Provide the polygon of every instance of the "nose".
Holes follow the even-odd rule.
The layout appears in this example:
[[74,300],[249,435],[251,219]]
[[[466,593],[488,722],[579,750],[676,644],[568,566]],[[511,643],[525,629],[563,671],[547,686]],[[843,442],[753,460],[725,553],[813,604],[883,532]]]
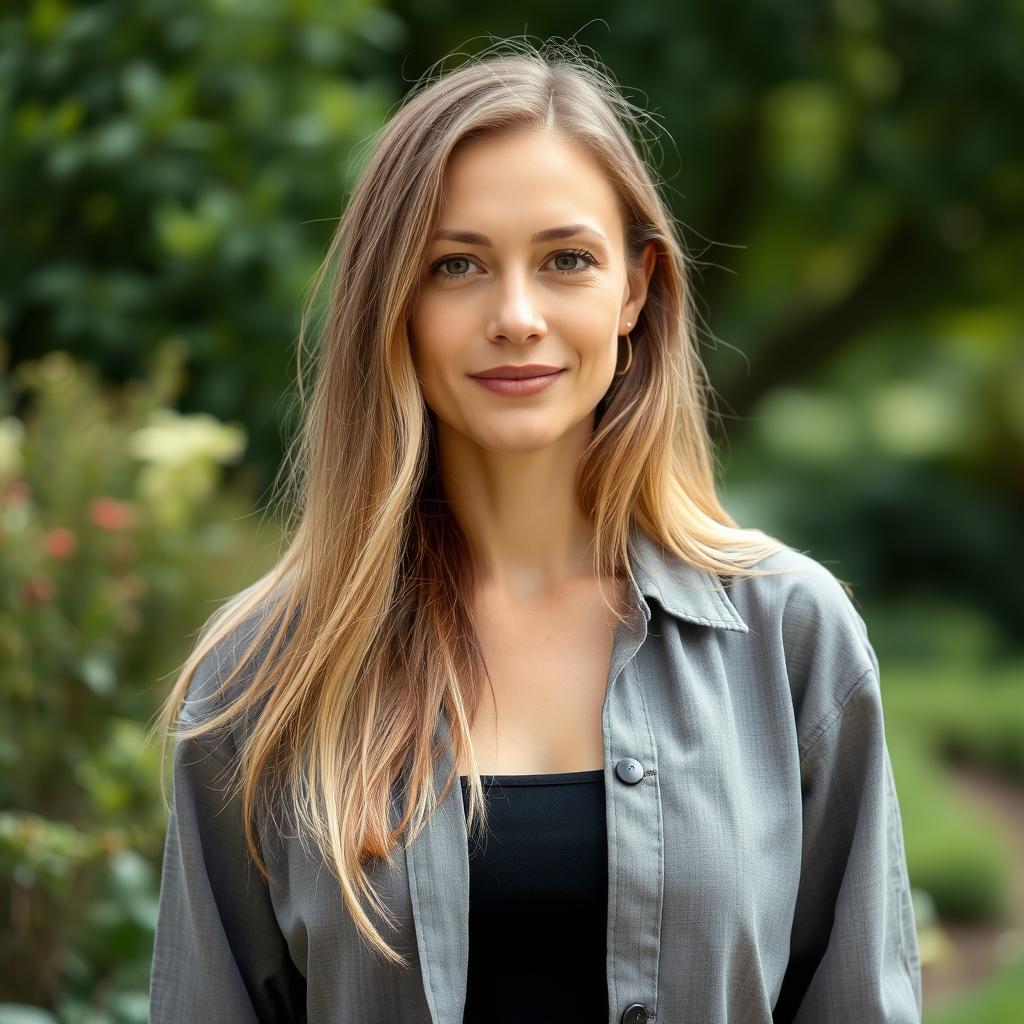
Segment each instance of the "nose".
[[546,325],[535,298],[531,293],[530,283],[524,273],[511,271],[505,277],[500,287],[497,308],[491,318],[486,333],[489,340],[496,342],[509,342],[517,344],[538,340],[546,335]]

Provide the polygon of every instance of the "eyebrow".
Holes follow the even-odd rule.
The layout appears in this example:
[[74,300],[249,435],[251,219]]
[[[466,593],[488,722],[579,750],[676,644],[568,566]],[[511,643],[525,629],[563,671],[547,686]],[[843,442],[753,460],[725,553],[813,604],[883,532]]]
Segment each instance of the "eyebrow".
[[[572,224],[546,229],[535,233],[530,240],[532,244],[548,241],[566,239],[580,234],[591,233],[607,241],[606,236],[595,227],[585,224]],[[493,243],[487,236],[474,232],[462,230],[440,230],[434,236],[433,241],[442,240],[448,240],[468,244],[491,247]]]

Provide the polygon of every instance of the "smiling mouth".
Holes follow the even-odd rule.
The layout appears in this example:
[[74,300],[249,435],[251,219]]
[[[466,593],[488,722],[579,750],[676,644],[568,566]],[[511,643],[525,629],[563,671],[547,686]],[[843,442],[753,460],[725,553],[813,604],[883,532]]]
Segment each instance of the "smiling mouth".
[[557,375],[565,368],[558,367],[543,367],[535,368],[503,367],[468,375],[477,379],[500,379],[504,380],[513,379],[534,379],[538,377]]
[[553,372],[548,372],[517,378],[486,376],[472,376],[480,385],[495,394],[510,397],[534,395],[553,387],[554,381],[566,371],[562,368]]
[[479,376],[475,379],[488,380],[497,380],[501,381],[520,380],[534,380],[545,377],[554,376],[564,371],[560,370],[550,371],[550,372],[534,374],[519,377],[501,376],[485,377]]

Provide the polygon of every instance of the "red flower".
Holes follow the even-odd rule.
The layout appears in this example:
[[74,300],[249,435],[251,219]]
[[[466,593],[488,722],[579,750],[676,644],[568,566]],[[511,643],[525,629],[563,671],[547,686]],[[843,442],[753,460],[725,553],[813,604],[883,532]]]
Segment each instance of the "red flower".
[[77,539],[73,531],[65,527],[57,527],[48,532],[45,539],[46,552],[53,558],[59,560],[67,559],[74,554],[77,548]]
[[107,497],[100,497],[92,501],[90,505],[90,515],[93,522],[104,530],[119,531],[135,525],[137,518],[137,510],[134,505]]

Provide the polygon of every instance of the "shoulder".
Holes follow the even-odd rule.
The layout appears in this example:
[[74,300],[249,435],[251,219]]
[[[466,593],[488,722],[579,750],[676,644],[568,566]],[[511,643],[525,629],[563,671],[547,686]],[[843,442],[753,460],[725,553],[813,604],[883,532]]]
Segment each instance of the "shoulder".
[[[280,625],[268,621],[274,610],[271,598],[265,598],[253,609],[244,614],[209,646],[196,663],[181,707],[180,720],[182,726],[187,728],[207,722],[214,716],[230,707],[238,709],[222,729],[215,729],[209,736],[206,744],[220,746],[222,741],[228,741],[228,750],[238,749],[244,731],[251,723],[252,716],[258,713],[258,705],[250,693],[255,677],[269,654]],[[228,606],[209,618],[201,629],[194,653],[207,644],[208,639],[219,632]]]
[[[255,637],[261,619],[256,615],[250,615],[230,629],[228,633],[216,640],[195,665],[182,709],[182,720],[190,724],[204,721],[240,696],[245,687],[245,680],[253,675],[252,671],[245,672],[235,679],[230,687],[225,688],[225,683],[240,664]],[[205,644],[215,625],[211,618],[201,629],[197,648]]]
[[729,577],[727,584],[728,593],[742,616],[746,612],[759,624],[773,623],[780,629],[786,644],[804,645],[821,630],[830,633],[840,631],[852,632],[852,639],[868,644],[866,626],[857,608],[852,585],[842,579],[832,570],[808,554],[787,546],[756,563],[752,568],[771,575]]
[[865,622],[856,605],[852,586],[811,555],[787,546],[756,563],[753,569],[770,571],[772,576],[732,576],[723,581],[730,600],[748,626],[755,657],[769,666],[779,666],[787,676],[797,710],[806,706],[811,718],[840,707],[867,674],[872,674],[877,688],[878,665]]

